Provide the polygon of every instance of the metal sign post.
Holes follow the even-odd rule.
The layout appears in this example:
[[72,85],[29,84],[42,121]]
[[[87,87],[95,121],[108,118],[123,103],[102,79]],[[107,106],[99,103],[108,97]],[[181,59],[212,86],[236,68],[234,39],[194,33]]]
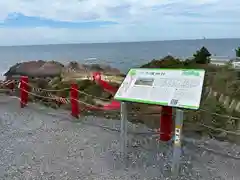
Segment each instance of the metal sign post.
[[181,146],[181,137],[183,121],[183,111],[179,109],[176,109],[175,126],[175,135],[173,149],[172,169],[172,172],[174,176],[177,176],[179,172],[180,163],[182,151]]
[[121,129],[120,134],[121,140],[120,144],[121,148],[121,156],[125,158],[127,154],[127,132],[128,128],[127,115],[127,109],[126,105],[127,106],[126,102],[121,102]]
[[[151,104],[169,107],[173,108],[177,108],[176,112],[175,127],[175,137],[173,151],[172,172],[176,175],[178,175],[180,163],[181,153],[181,135],[183,120],[183,111],[179,108],[196,110],[199,109],[202,93],[203,81],[204,83],[205,69],[160,69],[135,68],[130,70],[116,93],[114,97],[115,100],[122,101],[121,108],[121,152],[125,157],[127,149],[127,117],[126,102],[131,102],[140,103]],[[169,126],[169,122],[165,121],[167,122],[167,131],[170,130]],[[163,124],[161,121],[162,128],[165,129]],[[170,139],[169,137],[165,139]]]

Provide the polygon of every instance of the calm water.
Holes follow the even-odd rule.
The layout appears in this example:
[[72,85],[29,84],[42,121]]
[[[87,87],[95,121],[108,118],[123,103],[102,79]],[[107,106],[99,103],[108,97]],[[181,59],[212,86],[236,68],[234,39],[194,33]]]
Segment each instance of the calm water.
[[87,62],[85,61],[100,63],[106,63],[125,71],[130,67],[135,67],[146,62],[155,58],[160,58],[169,54],[180,57],[187,57],[192,56],[193,53],[203,45],[207,47],[213,55],[233,57],[235,54],[234,49],[240,45],[240,39],[217,39],[215,40],[190,40],[168,41],[145,42],[125,43],[115,43],[93,44],[77,44],[55,45],[22,46],[4,47],[0,47],[0,51],[1,59],[2,63],[0,67],[0,72],[4,72],[12,65],[18,62],[23,61],[36,60],[40,59],[45,60],[57,60],[63,63],[71,61]]

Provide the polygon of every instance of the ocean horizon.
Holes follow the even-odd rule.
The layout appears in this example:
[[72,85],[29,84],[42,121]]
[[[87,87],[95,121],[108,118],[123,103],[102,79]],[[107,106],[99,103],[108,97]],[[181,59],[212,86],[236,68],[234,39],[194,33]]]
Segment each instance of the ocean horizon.
[[117,41],[111,42],[113,41],[107,42],[88,42],[68,43],[55,43],[37,44],[30,44],[6,45],[0,45],[0,49],[2,47],[11,47],[28,46],[37,46],[54,45],[76,45],[93,44],[110,44],[127,43],[142,43],[159,42],[163,42],[180,41],[201,41],[212,40],[210,41],[217,40],[240,40],[240,38],[208,38],[202,37],[204,38],[190,39],[176,39],[156,40],[137,41]]
[[159,59],[165,56],[170,55],[181,58],[191,57],[197,50],[204,46],[208,49],[213,56],[219,56],[229,58],[235,57],[235,50],[240,44],[240,38],[236,39],[228,39],[208,39],[186,40],[175,40],[155,41],[133,42],[120,42],[98,43],[61,44],[35,45],[9,46],[0,46],[1,64],[0,70],[1,74],[1,79],[3,79],[3,74],[13,65],[20,62],[35,60],[55,60],[65,64],[71,61],[76,61],[80,63],[95,63],[108,64],[119,69],[125,73],[131,67],[137,67],[154,59]]

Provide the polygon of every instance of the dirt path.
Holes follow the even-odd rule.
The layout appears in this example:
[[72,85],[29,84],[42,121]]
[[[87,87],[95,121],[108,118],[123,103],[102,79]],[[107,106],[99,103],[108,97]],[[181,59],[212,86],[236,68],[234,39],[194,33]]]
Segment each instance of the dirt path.
[[[87,179],[100,180],[124,180],[145,179],[149,180],[158,179],[166,180],[170,174],[171,146],[164,144],[156,143],[155,139],[145,138],[142,142],[142,146],[138,146],[136,142],[140,141],[144,138],[134,136],[135,140],[129,147],[129,158],[126,165],[123,164],[119,156],[119,132],[106,130],[99,127],[99,125],[116,128],[119,128],[119,121],[108,120],[92,117],[82,118],[80,122],[73,122],[73,119],[69,119],[69,115],[64,112],[50,109],[42,109],[37,105],[30,105],[26,108],[20,110],[18,100],[2,96],[0,98],[0,180],[30,180],[34,179],[59,180],[83,180]],[[188,145],[184,149],[185,154],[182,164],[182,170],[180,178],[189,180],[206,179],[210,180],[214,178],[221,179],[240,179],[240,172],[235,168],[240,166],[240,160],[230,160],[228,158],[208,153],[203,154],[204,150]],[[141,125],[137,128],[130,124],[128,129],[138,131],[144,131],[149,130]],[[133,138],[133,134],[129,137]]]

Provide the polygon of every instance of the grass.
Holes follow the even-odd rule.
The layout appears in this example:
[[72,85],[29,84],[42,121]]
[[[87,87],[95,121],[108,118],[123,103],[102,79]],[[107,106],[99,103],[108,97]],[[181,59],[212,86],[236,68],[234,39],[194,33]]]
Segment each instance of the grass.
[[[230,117],[234,117],[240,118],[240,113],[235,111],[230,111],[229,108],[218,101],[218,97],[213,97],[207,98],[203,95],[201,103],[200,110],[186,110],[184,120],[185,124],[184,127],[184,131],[193,131],[205,135],[211,136],[211,137],[227,139],[235,141],[238,137],[227,134],[222,131],[218,131],[211,129],[205,127],[208,126],[215,128],[219,128],[235,132],[237,131],[239,121],[235,118]],[[142,68],[175,68],[198,69],[205,69],[206,73],[203,91],[206,91],[205,87],[210,87],[219,94],[223,94],[230,97],[232,99],[240,100],[240,80],[239,82],[240,72],[232,68],[228,65],[224,66],[217,66],[209,64],[201,64],[197,63],[193,60],[181,60],[168,56],[159,60],[154,60],[142,66]],[[111,99],[113,96],[103,91],[101,87],[89,80],[83,80],[81,81],[76,81],[80,90],[85,92],[88,94],[102,98]],[[144,117],[140,115],[145,113],[143,112],[148,112],[149,105],[134,103],[130,105],[134,111],[142,113],[136,118],[151,128],[159,128],[159,117],[155,116],[150,118],[149,116]],[[55,78],[50,85],[43,81],[39,81],[35,82],[34,86],[46,89],[57,89],[55,90],[70,88],[72,82],[62,82],[60,78]],[[67,90],[55,92],[55,95],[63,97],[69,97],[70,93],[70,89],[65,89]],[[80,99],[90,104],[95,104],[91,97],[90,98],[80,93]],[[120,85],[115,83],[114,86],[118,87]],[[57,104],[54,102],[49,102],[51,104]],[[207,126],[202,126],[198,124],[204,124]]]
[[240,76],[240,72],[232,68],[227,64],[224,66],[217,66],[210,64],[199,64],[189,60],[185,61],[171,57],[172,56],[168,56],[160,60],[154,60],[142,66],[142,68],[176,68],[199,69],[205,69],[206,75],[205,74],[204,86],[203,91],[206,91],[205,87],[211,87],[214,91],[218,92],[218,97],[213,97],[207,98],[203,96],[201,103],[200,110],[195,111],[193,110],[189,110],[185,111],[185,115],[184,122],[189,125],[184,126],[185,130],[195,131],[205,135],[211,136],[217,138],[227,139],[235,141],[238,137],[233,138],[232,136],[230,139],[230,135],[226,133],[224,135],[223,131],[218,131],[211,129],[205,127],[207,126],[201,126],[198,124],[204,124],[211,127],[224,129],[230,131],[236,132],[238,127],[239,120],[230,117],[235,117],[240,118],[240,113],[235,111],[230,111],[228,107],[223,105],[223,103],[218,101],[219,97],[221,93],[227,96],[231,99],[235,99],[240,101],[240,82],[239,78]]

